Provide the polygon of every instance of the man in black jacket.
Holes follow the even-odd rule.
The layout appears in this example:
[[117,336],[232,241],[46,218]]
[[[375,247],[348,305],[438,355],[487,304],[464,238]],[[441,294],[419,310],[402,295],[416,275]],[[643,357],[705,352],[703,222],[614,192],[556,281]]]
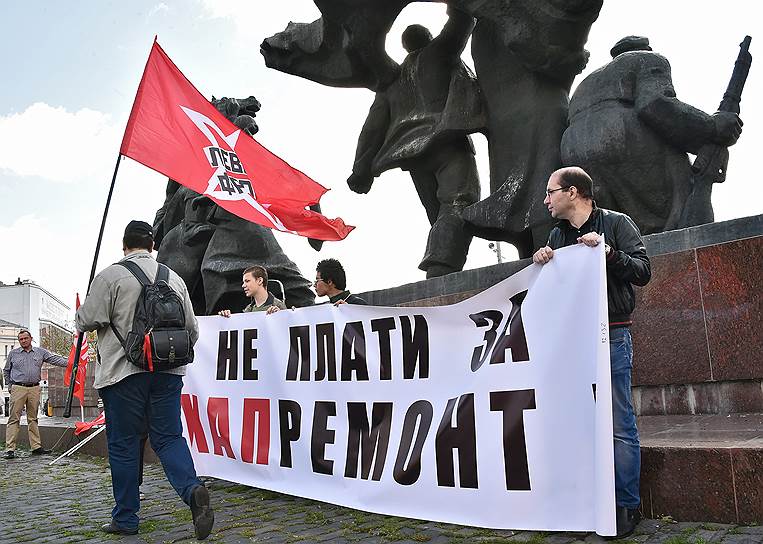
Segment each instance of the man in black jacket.
[[579,243],[592,247],[599,245],[604,234],[605,246],[610,342],[617,518],[617,539],[631,534],[640,520],[639,512],[640,444],[631,397],[632,344],[629,328],[635,304],[633,285],[645,286],[651,278],[650,262],[638,228],[628,215],[596,207],[593,199],[592,180],[585,171],[578,167],[568,167],[555,171],[549,178],[544,202],[552,216],[560,221],[550,233],[548,244],[533,255],[533,262],[544,265],[553,257],[555,249]]
[[335,259],[325,259],[318,263],[316,269],[316,278],[314,284],[317,296],[327,296],[330,303],[337,305],[346,303],[350,304],[363,305],[368,304],[365,300],[358,296],[350,293],[346,288],[346,275],[343,267],[339,261]]

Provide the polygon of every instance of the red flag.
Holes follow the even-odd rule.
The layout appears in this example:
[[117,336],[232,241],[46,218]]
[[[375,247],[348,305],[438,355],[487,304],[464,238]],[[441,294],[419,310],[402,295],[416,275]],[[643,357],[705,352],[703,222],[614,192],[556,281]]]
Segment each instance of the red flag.
[[106,424],[105,417],[105,413],[102,411],[94,420],[87,422],[82,422],[76,421],[74,434],[77,435],[90,429],[96,427],[102,426]]
[[[87,364],[89,360],[89,346],[86,333],[83,338],[80,355],[80,360],[78,366],[73,395],[79,399],[80,405],[84,405],[84,392]],[[64,384],[68,387],[70,384],[71,377],[76,348],[76,341],[79,333],[75,333],[69,356],[64,378]],[[77,292],[76,299],[76,310],[80,305],[80,300]]]
[[270,152],[224,117],[185,77],[155,41],[148,59],[119,152],[197,192],[208,197],[233,214],[263,226],[322,240],[343,240],[354,227],[345,225],[341,218],[331,219],[305,208],[318,202],[327,189]]

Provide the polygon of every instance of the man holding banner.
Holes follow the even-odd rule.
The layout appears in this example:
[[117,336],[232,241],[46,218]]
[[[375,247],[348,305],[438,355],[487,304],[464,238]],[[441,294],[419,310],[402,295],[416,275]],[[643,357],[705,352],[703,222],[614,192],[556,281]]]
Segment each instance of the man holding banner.
[[596,207],[591,177],[579,167],[568,167],[555,171],[549,178],[544,202],[552,216],[560,221],[550,234],[547,246],[539,249],[533,256],[534,263],[547,264],[553,257],[555,249],[580,243],[593,248],[599,244],[603,234],[605,243],[611,369],[617,516],[617,537],[622,538],[631,534],[640,520],[639,506],[640,446],[636,420],[631,399],[632,342],[629,330],[631,314],[635,307],[635,299],[632,285],[645,286],[651,278],[650,262],[638,228],[628,215]]
[[[242,286],[245,296],[250,299],[250,303],[241,311],[246,312],[258,312],[263,311],[269,314],[282,309],[287,309],[282,301],[271,294],[268,289],[268,272],[264,267],[257,265],[248,267],[244,270],[242,280]],[[217,314],[224,317],[231,317],[231,310],[222,310]]]
[[[108,447],[115,503],[111,522],[101,527],[105,533],[129,535],[137,534],[139,519],[137,514],[140,506],[138,482],[141,442],[147,427],[152,446],[163,466],[171,485],[191,509],[196,537],[204,540],[211,531],[214,519],[207,490],[197,476],[187,443],[183,437],[180,416],[180,397],[185,366],[147,372],[129,361],[120,337],[129,339],[134,323],[136,304],[146,289],[129,268],[136,265],[152,283],[159,273],[159,266],[150,253],[153,249],[153,230],[149,224],[141,221],[130,221],[125,230],[123,240],[124,259],[100,272],[93,280],[84,303],[76,312],[76,328],[81,331],[98,330],[98,363],[96,367],[94,385],[104,402]],[[198,337],[198,326],[185,283],[175,272],[170,270],[166,282],[183,303],[186,329],[192,346]]]
[[365,300],[346,289],[346,276],[344,268],[338,260],[330,258],[322,260],[317,264],[316,271],[316,278],[314,284],[316,293],[319,297],[324,296],[328,297],[331,304],[354,304],[367,305]]

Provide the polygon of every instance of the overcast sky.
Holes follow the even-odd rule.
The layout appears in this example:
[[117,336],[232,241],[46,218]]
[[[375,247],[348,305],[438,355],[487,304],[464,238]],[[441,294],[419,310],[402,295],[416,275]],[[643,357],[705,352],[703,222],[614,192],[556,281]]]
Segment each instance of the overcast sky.
[[[72,306],[76,291],[85,292],[102,213],[122,134],[154,35],[171,58],[205,96],[257,97],[261,102],[259,142],[331,190],[322,199],[324,213],[358,227],[345,241],[328,243],[316,254],[302,237],[277,233],[282,246],[308,279],[313,279],[316,261],[333,256],[345,263],[350,289],[359,292],[422,280],[425,274],[418,270],[429,226],[409,177],[398,170],[382,174],[368,195],[354,195],[344,183],[351,170],[357,137],[373,98],[369,90],[329,88],[266,68],[258,44],[293,21],[310,22],[320,15],[311,0],[267,2],[251,0],[117,1],[51,1],[3,2],[0,11],[0,38],[3,54],[3,83],[0,93],[0,280],[32,279]],[[763,25],[750,0],[646,1],[607,0],[587,42],[592,57],[582,77],[610,60],[609,49],[620,38],[631,33],[649,36],[653,49],[670,59],[678,98],[712,113],[722,98],[742,37],[751,35],[754,61],[741,104],[745,128],[741,140],[732,150],[727,182],[715,187],[713,197],[717,221],[763,213],[763,182],[754,164],[763,139],[761,100],[763,91]],[[99,262],[99,269],[121,258],[121,234],[128,220],[135,218],[151,222],[162,201],[167,179],[126,158],[121,165]],[[400,62],[404,56],[398,37],[407,24],[423,23],[436,33],[445,21],[444,4],[414,4],[405,9],[387,40],[388,52]],[[473,240],[467,269],[496,263],[496,257],[483,239]],[[487,147],[483,136],[475,137],[484,198],[488,189]],[[517,253],[504,244],[504,255],[514,259]]]

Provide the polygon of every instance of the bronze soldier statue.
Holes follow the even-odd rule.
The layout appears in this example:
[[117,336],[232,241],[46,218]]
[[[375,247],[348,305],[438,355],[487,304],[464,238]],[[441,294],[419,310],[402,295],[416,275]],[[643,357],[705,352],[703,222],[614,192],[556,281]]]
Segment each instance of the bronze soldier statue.
[[696,153],[706,144],[729,146],[736,142],[742,131],[742,122],[734,112],[720,112],[710,115],[679,100],[673,87],[670,65],[665,57],[653,52],[646,37],[628,36],[618,41],[611,51],[612,61],[589,75],[578,86],[570,102],[569,125],[563,136],[561,148],[563,164],[581,166],[593,179],[597,205],[626,213],[635,221],[642,233],[647,234],[665,231],[689,225],[681,224],[682,213],[692,188],[692,171],[687,153]]
[[359,193],[367,193],[375,177],[387,170],[398,167],[409,172],[431,225],[425,255],[419,267],[430,278],[461,270],[465,262],[471,238],[466,232],[461,214],[465,207],[479,200],[480,188],[473,147],[468,135],[472,131],[481,111],[478,88],[473,75],[459,58],[475,25],[472,16],[448,7],[449,18],[441,33],[435,39],[422,25],[411,25],[403,32],[402,41],[408,54],[397,70],[397,77],[388,85],[378,91],[359,138],[353,172],[348,181],[349,188]]
[[[529,256],[533,248],[545,243],[552,224],[542,204],[547,177],[561,165],[559,143],[566,124],[569,92],[573,79],[585,66],[589,54],[583,48],[591,26],[598,16],[603,0],[447,0],[447,5],[477,17],[471,47],[485,109],[472,107],[472,93],[449,97],[451,111],[463,111],[465,132],[485,132],[489,142],[491,196],[466,208],[463,214],[473,233],[483,238],[508,241],[518,246],[520,256]],[[286,30],[264,41],[260,49],[269,67],[325,84],[340,87],[366,87],[379,92],[398,79],[395,66],[384,50],[384,39],[398,14],[411,0],[315,0],[323,16],[310,24],[289,24]]]

